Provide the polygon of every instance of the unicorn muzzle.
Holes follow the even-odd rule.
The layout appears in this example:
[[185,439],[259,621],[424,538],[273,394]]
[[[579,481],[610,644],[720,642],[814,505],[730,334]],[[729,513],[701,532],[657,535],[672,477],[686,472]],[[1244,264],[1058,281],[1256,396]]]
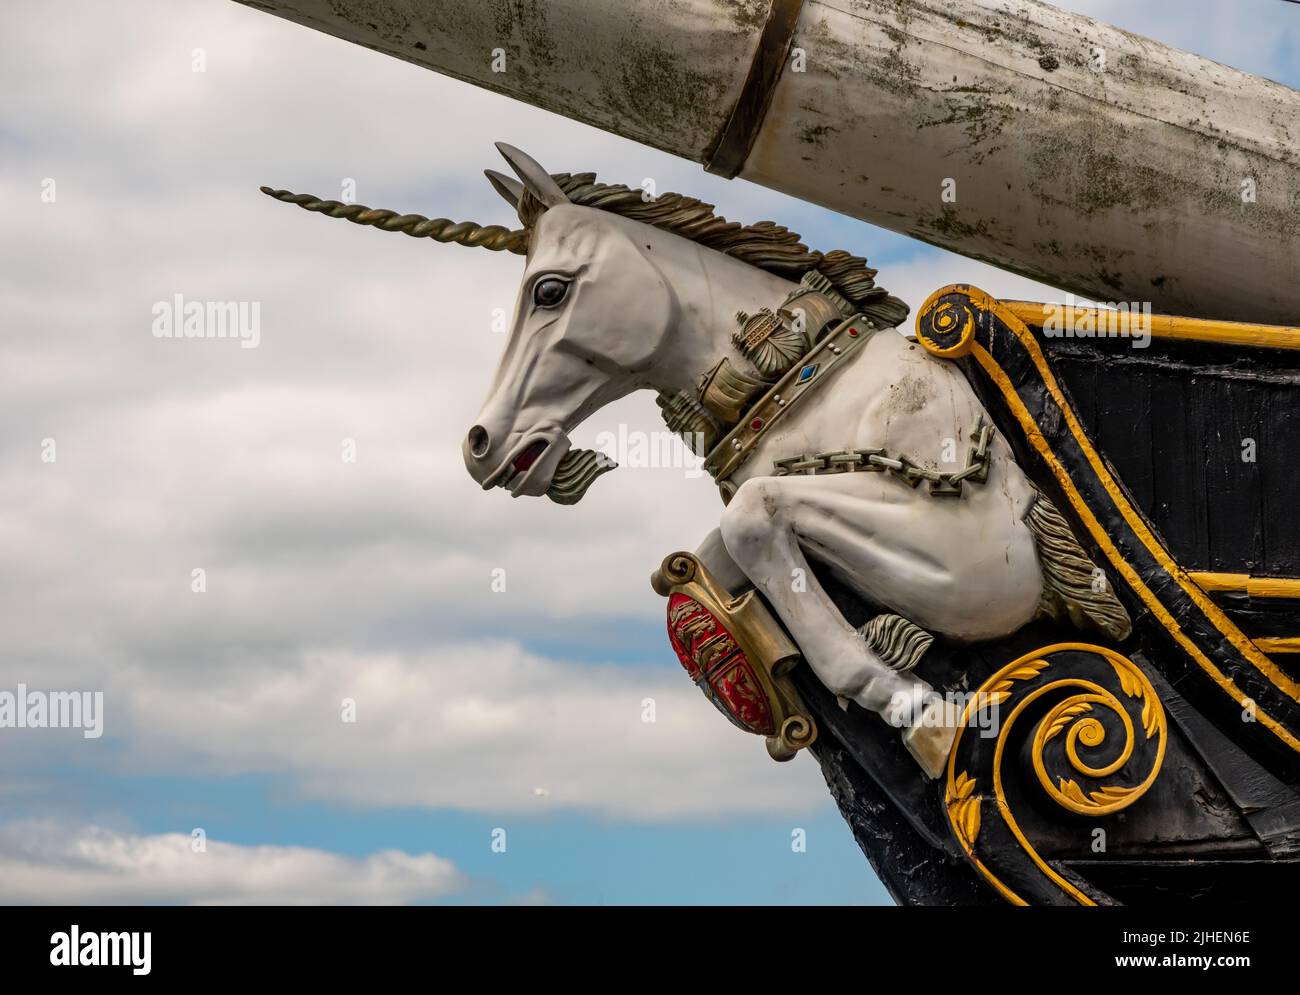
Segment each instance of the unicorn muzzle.
[[492,449],[490,433],[477,424],[470,430],[463,447],[467,469],[484,489],[504,488],[515,497],[545,495],[559,504],[576,504],[598,476],[615,468],[617,464],[603,453],[590,450],[573,450],[567,435],[525,437],[491,472],[486,472],[487,459]]
[[561,435],[525,438],[504,460],[496,473],[496,479],[484,482],[484,488],[493,486],[505,488],[515,497],[526,496],[539,496],[545,493],[561,462],[570,449],[570,443],[567,436]]

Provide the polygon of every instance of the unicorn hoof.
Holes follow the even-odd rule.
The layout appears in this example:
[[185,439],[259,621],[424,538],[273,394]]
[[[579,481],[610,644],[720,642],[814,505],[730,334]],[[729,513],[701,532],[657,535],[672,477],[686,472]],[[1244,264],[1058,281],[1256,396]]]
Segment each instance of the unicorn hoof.
[[935,779],[943,774],[961,719],[961,710],[957,705],[942,698],[936,698],[927,703],[917,721],[902,732],[902,741],[928,778]]

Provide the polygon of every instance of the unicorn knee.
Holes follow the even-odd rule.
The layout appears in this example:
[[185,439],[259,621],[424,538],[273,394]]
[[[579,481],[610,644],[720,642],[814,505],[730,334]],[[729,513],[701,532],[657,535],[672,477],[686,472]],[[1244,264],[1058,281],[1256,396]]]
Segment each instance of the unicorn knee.
[[720,521],[720,532],[724,546],[733,559],[742,565],[752,560],[755,552],[770,545],[774,532],[781,527],[779,523],[781,504],[778,488],[772,478],[753,478],[742,484],[726,507]]
[[714,529],[702,542],[695,551],[696,558],[705,565],[717,583],[733,594],[737,594],[751,584],[744,571],[727,550],[722,538],[720,529]]

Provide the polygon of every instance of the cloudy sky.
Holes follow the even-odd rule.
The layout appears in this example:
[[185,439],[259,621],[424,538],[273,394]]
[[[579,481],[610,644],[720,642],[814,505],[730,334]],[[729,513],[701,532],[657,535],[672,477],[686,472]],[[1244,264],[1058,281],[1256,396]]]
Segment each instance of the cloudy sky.
[[[554,171],[594,169],[607,179],[693,192],[738,220],[774,219],[802,232],[810,245],[868,254],[886,286],[913,304],[959,278],[1011,297],[1052,291],[552,116],[223,0],[6,1],[0,23],[0,196],[7,212],[0,280],[0,635],[0,687],[103,691],[104,735],[90,740],[75,730],[0,729],[0,900],[14,902],[888,902],[805,757],[781,767],[723,721],[684,678],[663,636],[663,604],[646,579],[664,553],[697,545],[719,514],[713,487],[673,469],[625,469],[601,479],[577,509],[481,492],[464,471],[459,445],[483,398],[504,339],[490,330],[494,309],[512,309],[520,259],[399,238],[309,216],[258,195],[261,183],[336,196],[351,177],[360,203],[510,225],[514,219],[481,177],[497,139],[520,145]],[[1075,0],[1065,6],[1292,85],[1300,84],[1300,8],[1273,0]],[[261,302],[261,345],[154,337],[152,306],[175,297]],[[661,427],[649,394],[611,407],[577,433],[578,446],[619,425],[650,432]],[[792,852],[793,830],[806,831],[807,852]],[[192,71],[194,48],[206,52],[205,72]]]

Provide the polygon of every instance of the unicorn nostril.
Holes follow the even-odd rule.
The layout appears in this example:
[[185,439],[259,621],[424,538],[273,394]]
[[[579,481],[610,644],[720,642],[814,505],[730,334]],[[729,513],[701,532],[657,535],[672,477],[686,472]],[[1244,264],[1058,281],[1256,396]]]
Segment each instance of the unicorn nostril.
[[485,429],[478,425],[474,425],[468,433],[468,445],[473,456],[480,459],[486,455],[490,447],[490,438]]

